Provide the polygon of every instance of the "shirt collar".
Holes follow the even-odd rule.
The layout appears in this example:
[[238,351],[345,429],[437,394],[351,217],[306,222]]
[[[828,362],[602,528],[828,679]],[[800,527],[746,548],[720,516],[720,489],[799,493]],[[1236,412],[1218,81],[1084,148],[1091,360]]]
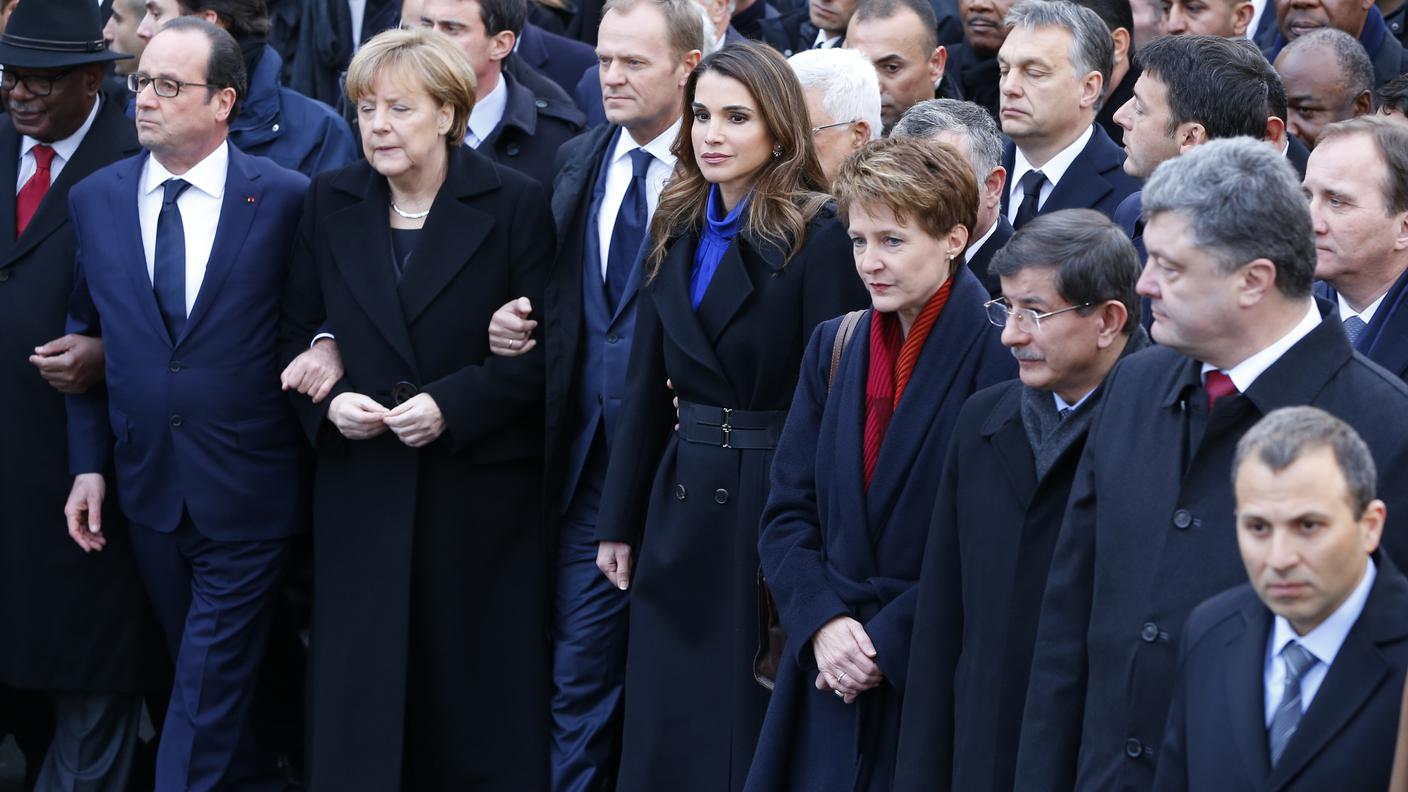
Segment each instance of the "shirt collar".
[[1092,123],[1077,139],[1052,157],[1039,168],[1034,167],[1025,156],[1020,147],[1016,147],[1013,174],[1011,178],[1012,185],[1018,183],[1027,172],[1039,169],[1051,185],[1056,185],[1086,146],[1093,134],[1094,124]]
[[996,218],[989,228],[976,242],[969,244],[964,254],[965,258],[965,263],[970,262],[986,242],[992,237],[1000,223],[1000,218]]
[[813,44],[813,48],[834,48],[842,38],[842,34],[833,34],[819,28]]
[[1087,401],[1095,389],[1088,392],[1075,403],[1071,404],[1065,401],[1059,394],[1054,391],[1051,392],[1054,399],[1058,413],[1062,410],[1068,408],[1073,410],[1078,408]]
[[501,73],[496,85],[488,94],[474,104],[469,120],[469,130],[481,144],[490,137],[501,121],[506,109],[508,97],[505,78]]
[[[1256,379],[1270,367],[1293,346],[1317,327],[1323,319],[1314,300],[1309,299],[1307,312],[1302,320],[1287,333],[1269,346],[1247,358],[1226,371],[1239,393],[1246,393]],[[1201,371],[1203,378],[1217,367],[1203,362]]]
[[179,178],[191,184],[196,189],[214,198],[223,198],[229,157],[228,141],[224,141],[213,151],[185,173],[177,176],[171,173],[153,156],[148,156],[142,186],[143,194],[149,194],[162,187],[165,182],[172,178]]
[[677,119],[671,126],[643,146],[639,145],[625,129],[621,130],[611,157],[612,162],[616,163],[638,148],[643,148],[654,157],[673,169],[676,160],[670,149],[677,135],[682,124],[682,117]]
[[[83,125],[71,135],[61,140],[48,144],[54,151],[57,158],[66,163],[70,160],[94,123],[101,106],[102,98],[101,92],[96,98],[90,111]],[[22,157],[41,142],[25,134],[22,138],[20,153]]]
[[1289,621],[1279,615],[1275,616],[1271,649],[1273,657],[1278,657],[1286,645],[1294,640],[1328,668],[1332,663],[1351,629],[1362,613],[1376,576],[1376,566],[1372,558],[1368,558],[1364,573],[1359,583],[1353,591],[1330,616],[1304,636],[1298,636]]
[[1343,296],[1337,293],[1338,313],[1341,322],[1352,316],[1358,316],[1366,325],[1371,322],[1377,310],[1387,295],[1387,290],[1362,311],[1356,312],[1347,302]]

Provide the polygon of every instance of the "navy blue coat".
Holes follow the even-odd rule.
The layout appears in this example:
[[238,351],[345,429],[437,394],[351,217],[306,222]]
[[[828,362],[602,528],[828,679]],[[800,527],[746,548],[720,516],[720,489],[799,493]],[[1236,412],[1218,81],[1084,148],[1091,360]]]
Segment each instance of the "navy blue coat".
[[[1260,418],[1278,407],[1309,404],[1335,414],[1362,433],[1380,470],[1379,488],[1392,513],[1408,509],[1408,423],[1384,418],[1408,415],[1408,386],[1352,350],[1333,315],[1285,352],[1247,390],[1208,415],[1198,362],[1158,346],[1119,362],[1106,381],[1104,400],[1088,437],[1055,550],[1042,608],[1017,765],[1017,789],[1147,788],[1152,780],[1167,713],[1182,627],[1193,608],[1208,597],[1246,580],[1236,543],[1229,472],[1237,440]],[[1391,556],[1408,557],[1408,532],[1388,526],[1383,543]],[[1322,315],[1334,309],[1322,301]]]
[[321,172],[339,168],[361,157],[360,147],[348,124],[329,106],[281,85],[279,81],[283,60],[272,47],[266,46],[253,73],[249,75],[249,91],[230,127],[230,141],[245,153],[269,158],[279,165],[311,177]]
[[[1408,271],[1404,272],[1389,289],[1374,316],[1355,344],[1355,349],[1373,361],[1401,378],[1408,380]],[[1333,301],[1337,298],[1336,291],[1325,282],[1317,283],[1317,293]]]
[[1213,597],[1193,611],[1185,629],[1178,673],[1154,789],[1160,791],[1255,789],[1273,792],[1321,792],[1325,790],[1382,790],[1388,788],[1408,659],[1408,583],[1386,558],[1376,552],[1377,575],[1364,606],[1275,767],[1270,765],[1264,699],[1264,664],[1274,617],[1248,584]]
[[[763,517],[758,553],[789,639],[746,788],[766,792],[777,790],[890,789],[921,561],[934,503],[934,476],[940,469],[963,404],[973,392],[1016,375],[1015,362],[982,309],[988,293],[966,267],[959,267],[949,300],[925,344],[903,398],[886,433],[870,489],[863,489],[862,458],[872,310],[859,321],[828,392],[833,343],[841,318],[823,323],[812,336],[802,363],[798,386],[771,472],[772,489]],[[826,622],[843,614],[861,621],[875,646],[885,681],[850,704],[813,686],[818,670],[810,639]]]
[[[1115,210],[1128,195],[1140,188],[1141,181],[1123,172],[1124,150],[1114,143],[1099,124],[1094,124],[1092,135],[1040,208],[1038,214],[1046,214],[1063,209],[1084,208],[1097,210],[1109,217],[1113,217]],[[1009,142],[1004,150],[1003,163],[1009,175],[1013,173],[1016,149],[1014,144]],[[1002,198],[1001,207],[1005,217],[1008,213],[1009,200],[1013,187],[1013,179],[1009,177]]]
[[121,507],[132,522],[163,533],[176,530],[185,509],[204,536],[220,541],[255,541],[286,537],[303,528],[306,516],[298,427],[291,407],[277,385],[281,365],[276,342],[280,300],[308,180],[300,174],[230,147],[228,172],[216,239],[198,296],[180,336],[173,343],[163,323],[146,268],[136,198],[147,153],[106,166],[75,186],[69,195],[70,217],[78,241],[77,272],[66,331],[104,338],[108,388],[67,397],[71,473],[114,471]]

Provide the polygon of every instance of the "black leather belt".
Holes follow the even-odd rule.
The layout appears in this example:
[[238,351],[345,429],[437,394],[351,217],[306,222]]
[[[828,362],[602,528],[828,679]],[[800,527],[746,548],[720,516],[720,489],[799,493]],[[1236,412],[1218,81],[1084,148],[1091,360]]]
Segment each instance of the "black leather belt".
[[751,411],[696,404],[680,400],[679,405],[679,434],[685,441],[741,450],[768,450],[776,448],[786,419],[787,411]]

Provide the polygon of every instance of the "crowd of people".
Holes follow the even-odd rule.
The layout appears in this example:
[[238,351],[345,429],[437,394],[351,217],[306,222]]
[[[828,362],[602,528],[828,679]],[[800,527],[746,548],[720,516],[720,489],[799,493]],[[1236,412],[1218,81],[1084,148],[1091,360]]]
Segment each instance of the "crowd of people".
[[25,788],[49,792],[153,790],[808,792],[915,790],[1408,790],[1408,580],[1394,563],[1408,552],[1408,256],[1408,4],[1313,0],[381,0],[12,0],[0,3],[0,182],[0,322],[0,734],[24,755]]

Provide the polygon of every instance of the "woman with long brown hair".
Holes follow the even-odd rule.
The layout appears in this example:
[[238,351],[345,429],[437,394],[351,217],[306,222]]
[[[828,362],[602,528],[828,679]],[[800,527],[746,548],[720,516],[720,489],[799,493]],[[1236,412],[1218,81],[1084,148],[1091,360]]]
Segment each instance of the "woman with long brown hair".
[[673,148],[679,163],[653,218],[626,392],[598,521],[599,567],[618,587],[632,591],[620,790],[737,790],[746,776],[768,699],[750,673],[758,638],[757,539],[772,457],[792,396],[804,347],[817,323],[868,303],[851,261],[849,238],[823,190],[823,176],[810,141],[806,109],[798,81],[780,55],[763,45],[729,46],[705,58],[687,81],[682,128]]

